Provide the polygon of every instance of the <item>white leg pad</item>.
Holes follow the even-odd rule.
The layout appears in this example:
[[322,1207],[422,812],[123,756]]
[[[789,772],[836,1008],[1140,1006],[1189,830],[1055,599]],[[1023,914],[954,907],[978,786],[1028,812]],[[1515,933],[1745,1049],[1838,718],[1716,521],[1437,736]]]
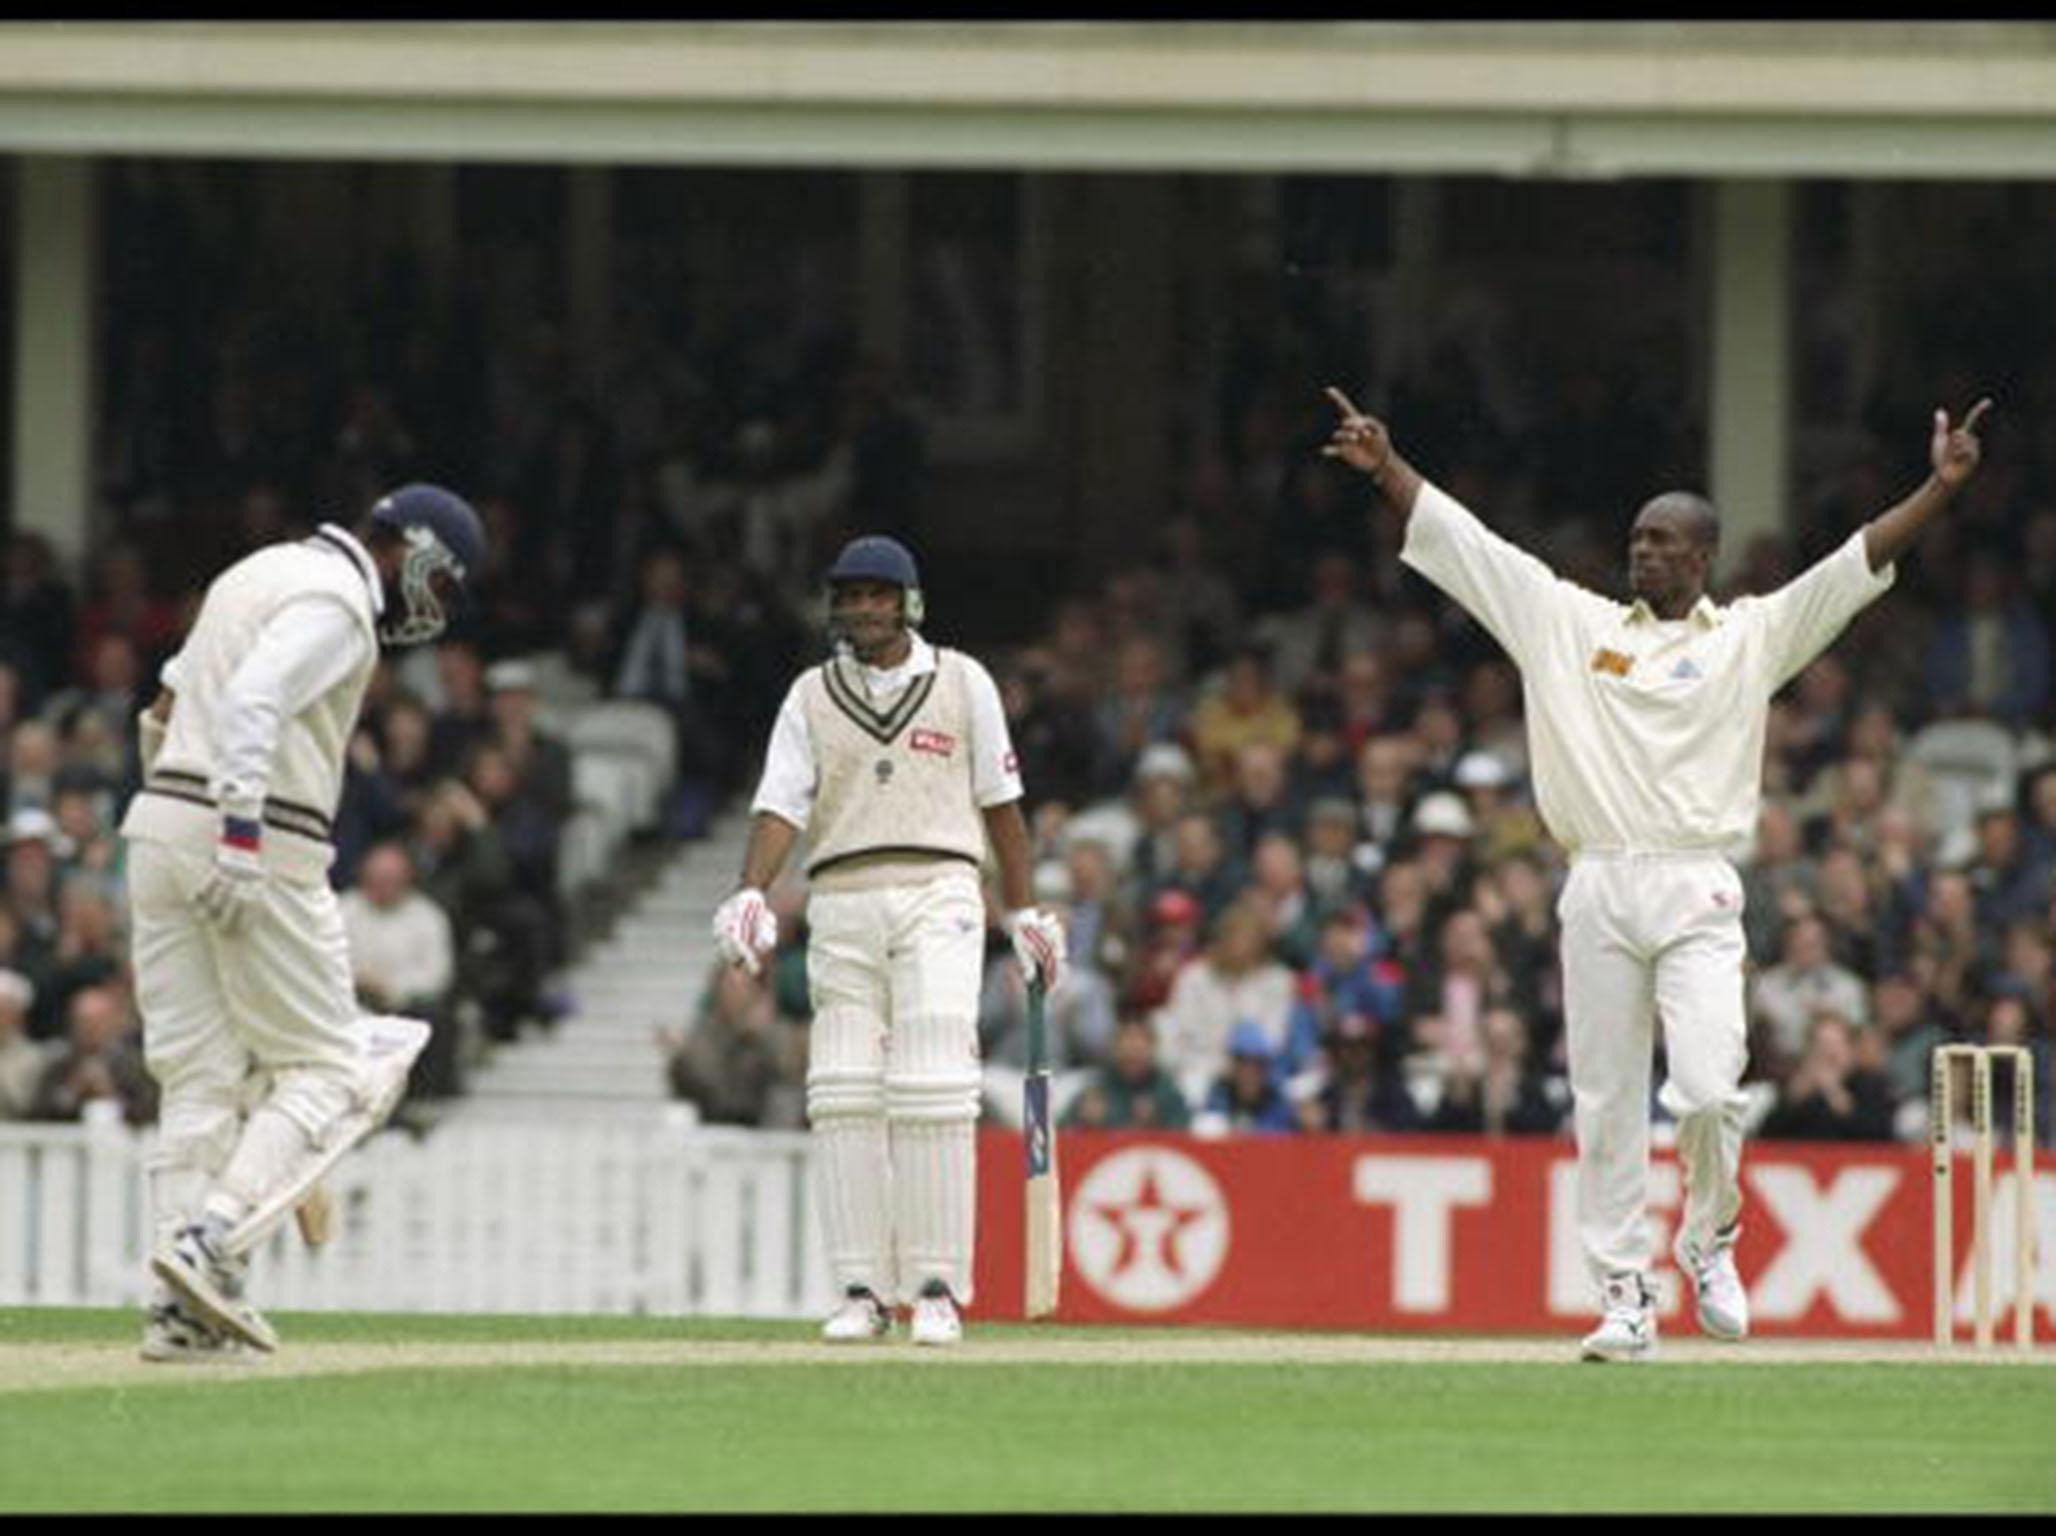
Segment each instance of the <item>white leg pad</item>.
[[403,1096],[410,1068],[430,1038],[428,1024],[393,1015],[365,1019],[365,1050],[354,1082],[345,1083],[326,1071],[286,1071],[279,1074],[269,1096],[256,1112],[217,1188],[246,1207],[227,1236],[224,1247],[230,1255],[246,1254],[260,1244],[349,1150],[382,1125]]
[[892,1172],[888,1156],[882,1080],[870,1073],[811,1071],[807,1085],[808,1113],[813,1128],[816,1207],[834,1282],[838,1292],[854,1284],[868,1287],[884,1301],[891,1302],[895,1285],[889,1222]]

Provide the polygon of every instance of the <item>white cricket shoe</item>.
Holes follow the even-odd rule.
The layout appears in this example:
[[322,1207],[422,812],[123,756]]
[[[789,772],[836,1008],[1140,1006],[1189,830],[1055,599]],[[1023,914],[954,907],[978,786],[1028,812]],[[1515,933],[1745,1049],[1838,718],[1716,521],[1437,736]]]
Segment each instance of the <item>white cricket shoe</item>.
[[265,1353],[275,1351],[279,1336],[261,1314],[243,1298],[243,1280],[248,1260],[231,1260],[220,1250],[218,1222],[214,1229],[200,1223],[187,1226],[153,1255],[151,1269],[203,1323],[227,1332]]
[[178,1362],[209,1363],[243,1358],[247,1352],[241,1338],[211,1327],[183,1308],[168,1292],[150,1306],[139,1351],[142,1360],[155,1363]]
[[821,1336],[826,1343],[872,1342],[887,1337],[891,1330],[892,1320],[890,1311],[871,1289],[861,1285],[852,1285],[846,1288],[844,1299],[822,1325]]
[[1680,1237],[1673,1254],[1678,1269],[1690,1278],[1695,1296],[1697,1317],[1701,1330],[1712,1339],[1731,1342],[1747,1338],[1749,1326],[1749,1307],[1747,1293],[1741,1281],[1732,1255],[1739,1228],[1731,1227],[1704,1250]]
[[939,1279],[931,1279],[922,1286],[911,1311],[910,1336],[915,1345],[950,1346],[962,1341],[962,1327],[958,1309],[946,1283]]
[[1582,1340],[1581,1359],[1588,1361],[1636,1362],[1653,1359],[1658,1351],[1654,1298],[1641,1276],[1632,1272],[1608,1276],[1602,1288],[1604,1309],[1600,1326]]

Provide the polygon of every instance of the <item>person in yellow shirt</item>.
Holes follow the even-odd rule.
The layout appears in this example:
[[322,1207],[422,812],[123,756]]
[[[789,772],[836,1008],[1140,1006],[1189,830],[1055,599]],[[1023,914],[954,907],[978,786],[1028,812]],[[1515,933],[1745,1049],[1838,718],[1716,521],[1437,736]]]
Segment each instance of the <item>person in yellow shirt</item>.
[[1687,1192],[1673,1257],[1693,1283],[1701,1330],[1729,1341],[1747,1336],[1747,1297],[1735,1268],[1746,1041],[1742,881],[1730,860],[1749,849],[1757,821],[1770,698],[1894,580],[1896,560],[1977,470],[1982,399],[1957,427],[1934,412],[1928,479],[1813,566],[1774,591],[1716,606],[1705,592],[1718,545],[1719,515],[1700,495],[1666,492],[1639,508],[1627,540],[1629,603],[1580,588],[1495,533],[1398,455],[1386,426],[1330,388],[1340,420],[1324,453],[1366,474],[1405,523],[1401,560],[1461,604],[1504,648],[1522,674],[1532,784],[1543,822],[1572,860],[1560,904],[1568,1056],[1579,1154],[1577,1206],[1580,1239],[1603,1300],[1603,1320],[1581,1345],[1588,1360],[1649,1359],[1658,1345],[1645,1216],[1649,1145],[1648,1094],[1656,1021],[1662,1019],[1669,1072],[1660,1100],[1675,1117]]
[[1272,679],[1268,650],[1253,643],[1238,649],[1228,662],[1222,687],[1204,697],[1191,713],[1189,728],[1192,748],[1199,767],[1203,792],[1210,797],[1223,793],[1233,781],[1237,754],[1250,744],[1269,744],[1289,755],[1296,748],[1302,731],[1298,710]]

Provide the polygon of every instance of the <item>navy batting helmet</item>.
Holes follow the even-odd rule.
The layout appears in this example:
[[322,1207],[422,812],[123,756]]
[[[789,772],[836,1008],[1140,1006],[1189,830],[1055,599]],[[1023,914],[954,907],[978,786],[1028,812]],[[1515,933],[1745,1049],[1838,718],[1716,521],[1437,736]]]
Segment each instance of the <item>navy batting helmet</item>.
[[854,539],[845,545],[828,572],[826,579],[830,585],[844,580],[873,580],[899,586],[903,590],[905,621],[910,626],[918,626],[923,620],[924,606],[917,567],[912,553],[896,539],[882,535],[865,535]]
[[434,579],[441,574],[453,585],[453,596],[461,597],[483,569],[486,550],[483,526],[473,507],[454,493],[433,484],[411,483],[389,492],[373,506],[370,516],[374,524],[394,531],[405,547],[400,573],[400,601],[391,605],[380,627],[382,638],[394,645],[418,644],[435,638],[446,626],[448,617]]

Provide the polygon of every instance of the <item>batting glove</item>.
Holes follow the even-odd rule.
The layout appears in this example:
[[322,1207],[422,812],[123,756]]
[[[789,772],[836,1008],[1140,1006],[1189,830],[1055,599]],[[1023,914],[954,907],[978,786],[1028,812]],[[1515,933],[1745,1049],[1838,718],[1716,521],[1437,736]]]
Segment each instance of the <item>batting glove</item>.
[[239,932],[262,901],[267,878],[261,855],[261,823],[254,819],[224,815],[211,873],[194,898],[202,917],[224,936]]
[[1007,914],[1005,925],[1024,977],[1031,984],[1040,982],[1046,994],[1055,990],[1064,972],[1066,939],[1061,921],[1053,914],[1034,908],[1026,908]]
[[762,890],[745,887],[728,898],[714,914],[712,925],[719,955],[730,964],[742,964],[753,977],[761,970],[761,957],[776,947],[778,935],[777,919],[767,906]]

